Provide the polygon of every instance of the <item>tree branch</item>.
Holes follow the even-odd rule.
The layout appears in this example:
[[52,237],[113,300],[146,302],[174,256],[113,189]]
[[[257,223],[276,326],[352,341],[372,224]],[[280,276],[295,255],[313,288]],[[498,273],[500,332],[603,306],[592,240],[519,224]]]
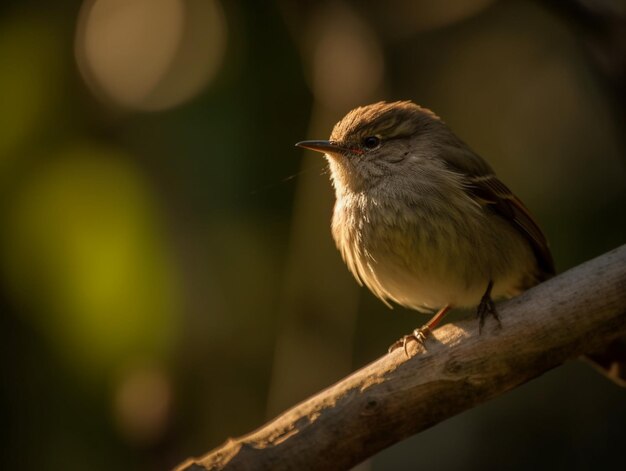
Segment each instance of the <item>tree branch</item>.
[[222,470],[256,470],[315,469],[336,470],[347,469],[392,444],[516,387],[571,359],[600,348],[620,336],[626,335],[626,245],[570,270],[498,306],[503,328],[498,330],[494,322],[489,322],[479,337],[475,319],[442,326],[426,341],[427,351],[413,343],[409,346],[410,358],[400,349],[386,355],[284,413],[254,432],[237,439],[232,439],[201,458],[188,460],[176,469],[183,471]]

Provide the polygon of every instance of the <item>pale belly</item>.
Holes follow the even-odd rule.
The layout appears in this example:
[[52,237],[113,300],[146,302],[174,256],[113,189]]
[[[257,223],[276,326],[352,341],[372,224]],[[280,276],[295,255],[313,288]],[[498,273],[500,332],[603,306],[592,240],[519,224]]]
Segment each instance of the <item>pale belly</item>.
[[437,220],[418,226],[381,222],[360,224],[358,231],[333,231],[338,246],[348,266],[356,278],[387,304],[391,301],[424,312],[429,312],[447,305],[458,307],[471,307],[479,303],[490,281],[494,282],[492,298],[509,297],[517,294],[535,269],[534,257],[530,247],[522,236],[498,216],[485,213],[466,218],[459,224],[449,224]]

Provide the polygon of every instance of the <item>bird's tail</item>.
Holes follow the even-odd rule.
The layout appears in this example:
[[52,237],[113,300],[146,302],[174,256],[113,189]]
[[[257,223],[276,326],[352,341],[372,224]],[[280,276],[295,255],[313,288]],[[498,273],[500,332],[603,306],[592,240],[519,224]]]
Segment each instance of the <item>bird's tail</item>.
[[583,358],[608,378],[620,386],[626,388],[626,338],[618,338],[597,352],[587,353]]

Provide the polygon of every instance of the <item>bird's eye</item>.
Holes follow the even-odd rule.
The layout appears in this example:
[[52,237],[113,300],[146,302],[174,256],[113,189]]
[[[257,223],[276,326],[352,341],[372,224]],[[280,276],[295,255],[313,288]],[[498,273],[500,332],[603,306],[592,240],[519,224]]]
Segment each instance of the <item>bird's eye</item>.
[[362,143],[364,147],[371,150],[376,148],[380,145],[381,141],[379,137],[375,136],[368,136],[363,139]]

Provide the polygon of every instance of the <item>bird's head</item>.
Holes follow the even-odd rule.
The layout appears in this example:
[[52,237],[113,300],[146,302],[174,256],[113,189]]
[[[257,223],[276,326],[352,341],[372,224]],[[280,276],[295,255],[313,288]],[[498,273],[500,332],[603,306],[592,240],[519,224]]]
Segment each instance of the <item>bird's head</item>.
[[302,141],[295,145],[324,153],[329,162],[334,184],[338,191],[349,191],[356,192],[365,191],[382,184],[393,184],[414,172],[421,162],[437,154],[436,145],[440,137],[445,138],[451,133],[442,121],[432,112],[409,101],[401,101],[392,103],[382,102],[357,108],[351,111],[335,125],[329,140]]

